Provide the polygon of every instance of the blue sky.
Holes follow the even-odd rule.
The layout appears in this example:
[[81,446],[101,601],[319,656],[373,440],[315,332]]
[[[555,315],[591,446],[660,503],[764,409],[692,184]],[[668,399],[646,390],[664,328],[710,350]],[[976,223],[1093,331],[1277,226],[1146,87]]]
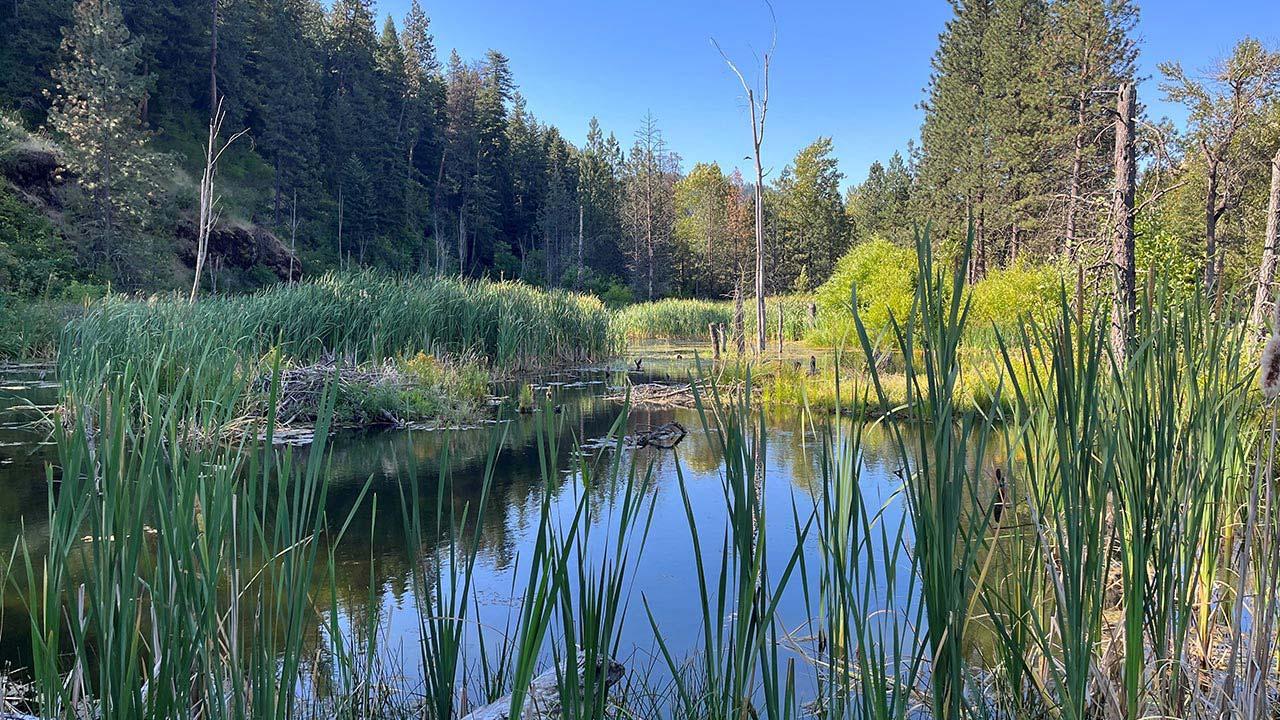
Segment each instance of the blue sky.
[[[744,94],[710,42],[713,36],[744,69],[755,64],[751,55],[768,47],[770,22],[765,3],[751,0],[661,0],[621,2],[610,0],[419,0],[430,17],[442,61],[455,48],[466,59],[480,58],[489,47],[505,52],[530,109],[543,121],[556,125],[571,142],[581,143],[593,114],[628,147],[643,114],[652,110],[670,146],[682,155],[686,170],[697,161],[718,161],[724,168],[749,166],[750,136]],[[832,136],[846,183],[861,181],[871,160],[886,159],[917,135],[922,115],[917,107],[927,82],[938,35],[951,11],[946,0],[836,1],[824,0],[774,0],[778,37],[771,81],[772,93],[765,147],[766,168],[775,176],[798,150],[822,134]],[[1274,46],[1280,45],[1280,0],[1148,0],[1140,3],[1141,74],[1146,78],[1138,93],[1152,115],[1181,120],[1183,114],[1158,99],[1156,64],[1179,59],[1187,68],[1200,68],[1227,53],[1239,38],[1249,33]],[[380,0],[379,12],[401,19],[410,0]]]

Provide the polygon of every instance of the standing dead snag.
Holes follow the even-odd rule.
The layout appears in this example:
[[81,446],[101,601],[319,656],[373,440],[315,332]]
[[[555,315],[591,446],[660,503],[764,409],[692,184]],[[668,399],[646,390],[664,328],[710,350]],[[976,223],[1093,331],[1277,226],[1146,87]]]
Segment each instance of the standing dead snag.
[[769,96],[769,72],[772,55],[776,44],[776,23],[772,6],[766,1],[774,27],[769,50],[763,54],[760,86],[758,90],[749,83],[744,75],[713,38],[712,42],[726,63],[738,78],[746,95],[750,115],[753,145],[755,170],[754,207],[755,215],[755,258],[756,262],[755,283],[757,318],[757,352],[762,355],[766,349],[766,330],[763,319],[765,315],[763,226],[764,228],[762,147]]
[[1273,287],[1277,261],[1277,242],[1280,231],[1280,148],[1271,161],[1271,177],[1265,236],[1256,292],[1249,323],[1261,337],[1266,329],[1264,325],[1268,304],[1274,301]]
[[1136,308],[1135,283],[1134,205],[1136,172],[1135,147],[1135,123],[1136,101],[1133,83],[1124,83],[1119,90],[1116,109],[1114,163],[1115,181],[1113,193],[1111,259],[1115,275],[1115,296],[1113,301],[1111,343],[1117,359],[1126,359],[1134,334],[1134,316]]
[[199,288],[204,264],[207,258],[209,237],[217,218],[216,207],[218,200],[214,193],[214,179],[217,164],[222,154],[238,139],[248,133],[247,129],[235,133],[224,143],[220,143],[219,138],[225,115],[222,99],[219,98],[210,119],[206,149],[206,162],[199,188],[199,202],[197,236],[197,245],[193,283],[189,300],[194,303]]

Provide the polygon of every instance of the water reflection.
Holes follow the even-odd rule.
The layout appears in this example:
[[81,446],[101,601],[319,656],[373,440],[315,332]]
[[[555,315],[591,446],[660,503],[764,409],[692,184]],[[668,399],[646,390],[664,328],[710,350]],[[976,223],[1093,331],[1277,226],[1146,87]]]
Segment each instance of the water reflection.
[[[337,574],[332,585],[317,578],[314,607],[337,607],[347,628],[382,626],[388,652],[407,670],[417,662],[417,603],[412,591],[412,568],[428,558],[410,557],[401,508],[402,483],[417,482],[425,516],[432,519],[443,466],[451,474],[454,510],[477,506],[492,444],[501,442],[488,508],[479,521],[475,621],[489,630],[509,628],[520,597],[520,559],[530,556],[544,490],[537,447],[537,417],[517,415],[499,424],[463,431],[397,431],[341,434],[331,442],[328,517],[335,527],[351,517],[350,527],[335,555]],[[720,449],[703,432],[700,414],[691,409],[637,408],[630,413],[626,433],[677,421],[692,431],[676,450],[622,451],[652,477],[653,523],[642,561],[635,566],[623,650],[631,664],[648,664],[643,655],[654,651],[647,610],[678,652],[690,649],[699,629],[694,589],[695,559],[676,475],[679,463],[703,543],[705,563],[717,568],[725,518]],[[801,412],[774,411],[766,413],[769,441],[763,499],[770,542],[770,564],[784,567],[794,546],[796,513],[807,514],[821,485],[820,455],[821,429]],[[0,549],[6,554],[21,537],[38,555],[46,534],[47,496],[44,465],[55,458],[41,433],[19,424],[25,409],[0,413]],[[603,463],[615,460],[613,448],[582,452],[582,443],[607,437],[622,407],[601,397],[624,380],[620,372],[595,371],[538,378],[538,384],[550,384],[561,468],[576,462]],[[898,487],[896,452],[882,429],[872,425],[865,433],[863,491],[875,507],[888,503]],[[31,651],[27,623],[18,595],[6,592],[0,635],[0,665],[27,665]],[[555,512],[568,512],[582,491],[598,495],[591,523],[605,524],[623,489],[603,484],[582,488],[575,474],[565,473],[555,491]],[[56,392],[38,370],[8,372],[0,406],[52,403]],[[792,628],[804,620],[803,589],[797,581],[784,597],[780,616]],[[901,507],[887,515],[887,522],[897,522]],[[434,528],[436,543],[448,533]]]

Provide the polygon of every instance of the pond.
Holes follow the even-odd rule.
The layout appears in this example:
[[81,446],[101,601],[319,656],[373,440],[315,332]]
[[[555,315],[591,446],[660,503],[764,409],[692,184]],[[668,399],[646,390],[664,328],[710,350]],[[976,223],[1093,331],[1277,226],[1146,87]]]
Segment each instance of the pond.
[[[422,558],[410,557],[401,515],[401,484],[415,478],[423,497],[433,501],[442,458],[447,456],[455,489],[466,500],[477,501],[494,433],[503,439],[480,539],[473,620],[491,634],[513,627],[523,589],[522,559],[532,554],[544,486],[539,467],[536,415],[515,415],[503,422],[466,430],[347,432],[332,437],[328,513],[335,524],[355,515],[338,553],[336,595],[344,626],[376,619],[384,634],[382,647],[411,678],[417,659],[418,620],[411,571]],[[635,407],[627,417],[627,433],[676,421],[690,430],[688,437],[674,449],[623,450],[651,474],[652,524],[642,554],[633,569],[619,660],[628,668],[662,667],[649,614],[677,655],[693,651],[700,632],[695,555],[680,483],[682,477],[714,585],[727,518],[722,455],[704,431],[702,418],[695,409]],[[46,463],[56,460],[56,449],[33,419],[56,400],[57,388],[47,367],[9,366],[0,377],[0,546],[5,558],[20,540],[37,555],[45,545],[47,506]],[[592,463],[609,459],[616,446],[605,441],[624,406],[605,397],[629,380],[634,383],[686,379],[694,367],[677,348],[646,362],[642,373],[627,359],[609,367],[548,374],[529,379],[560,408],[555,417],[561,468],[569,467],[580,452]],[[771,567],[784,568],[796,546],[797,518],[802,526],[821,494],[822,421],[795,411],[773,410],[764,413],[768,437],[766,469],[762,486]],[[869,507],[888,506],[886,521],[892,526],[902,515],[897,451],[886,431],[869,425],[862,440],[862,491]],[[20,669],[30,662],[29,630],[21,599],[11,586],[0,614],[0,668]],[[807,615],[803,582],[793,579],[780,604],[780,624],[802,636]],[[574,475],[565,472],[556,491],[556,511],[570,512],[581,489]],[[606,502],[587,522],[609,524],[618,488],[594,488]],[[815,538],[805,539],[805,552],[815,553]]]

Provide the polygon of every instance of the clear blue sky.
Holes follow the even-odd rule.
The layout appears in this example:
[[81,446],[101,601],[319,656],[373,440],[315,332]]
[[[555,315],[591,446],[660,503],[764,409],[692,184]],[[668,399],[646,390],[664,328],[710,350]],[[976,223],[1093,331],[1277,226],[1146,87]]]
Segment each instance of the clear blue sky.
[[[756,65],[751,54],[769,46],[770,17],[762,0],[419,0],[430,17],[442,62],[454,48],[466,59],[478,59],[491,47],[506,54],[531,110],[543,121],[557,126],[572,143],[582,142],[592,114],[627,147],[645,111],[653,112],[670,146],[681,154],[686,170],[697,161],[717,161],[725,168],[749,166],[750,136],[743,93],[711,43],[713,36],[745,70]],[[926,86],[938,35],[951,11],[946,0],[774,0],[778,37],[771,82],[772,92],[765,147],[766,167],[775,176],[798,150],[822,134],[832,136],[846,183],[861,181],[871,160],[885,159],[918,136],[921,114],[917,107]],[[1148,0],[1139,3],[1140,72],[1146,78],[1138,93],[1152,116],[1182,120],[1182,113],[1158,100],[1156,64],[1177,59],[1189,68],[1201,68],[1228,52],[1237,39],[1249,33],[1274,46],[1280,45],[1280,0]],[[401,19],[410,0],[379,0],[378,12]]]

